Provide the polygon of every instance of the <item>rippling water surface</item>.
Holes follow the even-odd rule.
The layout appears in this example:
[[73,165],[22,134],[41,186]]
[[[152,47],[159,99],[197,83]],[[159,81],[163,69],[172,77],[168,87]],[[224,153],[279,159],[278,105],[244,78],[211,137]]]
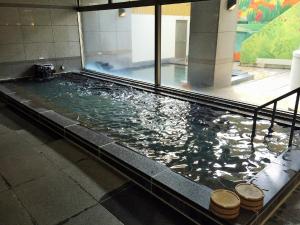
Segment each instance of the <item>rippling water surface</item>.
[[[173,170],[197,182],[203,183],[213,188],[232,184],[251,177],[261,170],[286,148],[288,139],[289,129],[276,125],[271,137],[264,137],[270,125],[269,121],[259,120],[257,126],[257,134],[253,148],[249,144],[252,125],[252,119],[224,111],[220,111],[197,104],[182,101],[121,86],[111,83],[90,79],[81,78],[73,75],[59,78],[46,82],[39,83],[34,81],[18,83],[17,88],[33,98],[50,105],[54,110],[79,121],[83,124],[95,130],[106,132],[116,140],[153,159],[168,166]],[[295,140],[298,144],[299,136],[297,132]]]

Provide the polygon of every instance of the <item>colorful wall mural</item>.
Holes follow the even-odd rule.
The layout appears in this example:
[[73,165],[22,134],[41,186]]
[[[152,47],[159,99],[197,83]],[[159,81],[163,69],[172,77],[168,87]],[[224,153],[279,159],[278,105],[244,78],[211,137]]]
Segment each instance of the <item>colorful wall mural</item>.
[[235,50],[234,57],[235,61],[240,61],[245,64],[255,64],[257,58],[291,59],[293,50],[294,50],[300,47],[300,0],[239,0],[239,12]]

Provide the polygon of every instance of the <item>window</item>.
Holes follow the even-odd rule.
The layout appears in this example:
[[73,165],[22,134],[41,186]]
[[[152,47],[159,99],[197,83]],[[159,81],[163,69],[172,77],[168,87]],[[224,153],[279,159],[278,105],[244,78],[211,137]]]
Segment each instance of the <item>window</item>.
[[130,8],[126,9],[122,8],[118,9],[97,11],[83,12],[81,18],[82,18],[84,53],[85,69],[91,70],[97,72],[123,77],[154,83],[154,7],[150,6],[146,7]]
[[108,0],[80,0],[79,3],[80,6],[89,6],[93,5],[106,4],[108,3]]

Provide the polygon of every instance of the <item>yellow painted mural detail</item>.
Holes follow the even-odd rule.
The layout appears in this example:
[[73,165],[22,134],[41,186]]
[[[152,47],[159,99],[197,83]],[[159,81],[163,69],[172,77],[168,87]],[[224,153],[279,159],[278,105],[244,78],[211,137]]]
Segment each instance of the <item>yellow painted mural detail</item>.
[[[191,6],[191,4],[189,3],[181,3],[181,4],[163,5],[162,8],[162,13],[163,15],[178,16],[190,16]],[[154,15],[154,7],[139,7],[137,8],[133,8],[132,11],[133,14],[150,14]]]

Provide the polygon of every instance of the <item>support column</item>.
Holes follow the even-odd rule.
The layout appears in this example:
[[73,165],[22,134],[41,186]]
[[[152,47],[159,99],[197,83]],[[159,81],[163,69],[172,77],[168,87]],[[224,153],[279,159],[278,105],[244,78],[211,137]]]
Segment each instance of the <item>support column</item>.
[[191,4],[191,17],[189,51],[188,81],[193,88],[197,89],[205,87],[216,87],[216,88],[229,86],[231,84],[231,80],[233,63],[234,41],[235,41],[237,18],[237,8],[231,11],[227,10],[227,0],[213,0],[194,3]]

